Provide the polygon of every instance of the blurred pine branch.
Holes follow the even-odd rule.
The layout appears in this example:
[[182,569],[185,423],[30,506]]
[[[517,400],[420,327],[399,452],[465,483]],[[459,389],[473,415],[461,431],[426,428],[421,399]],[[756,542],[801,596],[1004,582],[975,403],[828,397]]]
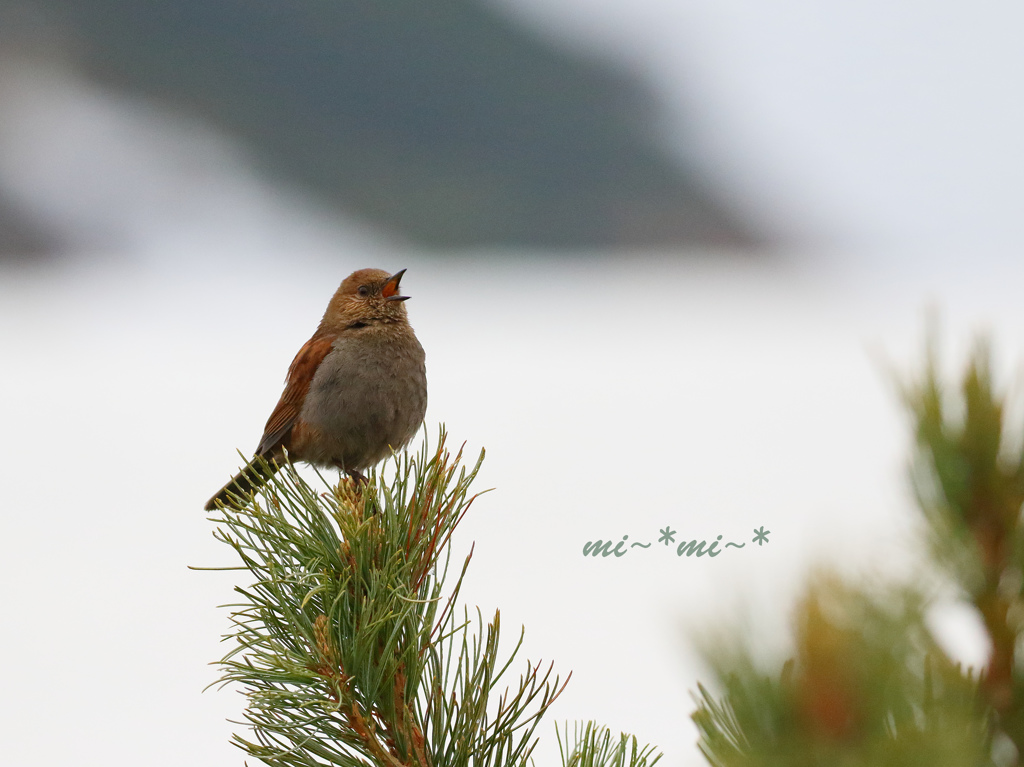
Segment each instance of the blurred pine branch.
[[720,696],[699,685],[694,720],[701,734],[700,749],[715,767],[746,765],[910,765],[1014,765],[1024,751],[1023,687],[1016,652],[1024,631],[1024,553],[1021,508],[1024,503],[1024,451],[1019,440],[1007,439],[1007,397],[993,385],[988,344],[978,341],[955,392],[941,380],[932,343],[921,376],[900,389],[917,437],[912,476],[934,564],[980,613],[992,647],[989,662],[980,673],[962,670],[935,642],[923,620],[928,601],[913,587],[858,587],[828,573],[815,575],[796,611],[795,654],[780,670],[767,671],[754,662],[751,648],[738,641],[728,650],[709,653]]

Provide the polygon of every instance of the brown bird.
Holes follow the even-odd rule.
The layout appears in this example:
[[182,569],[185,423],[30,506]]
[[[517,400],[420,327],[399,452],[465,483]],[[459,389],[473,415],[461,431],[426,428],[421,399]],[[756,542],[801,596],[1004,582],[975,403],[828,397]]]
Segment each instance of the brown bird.
[[[272,475],[287,452],[290,459],[324,467],[334,466],[358,480],[364,480],[360,472],[405,446],[421,425],[427,405],[425,354],[409,323],[403,295],[398,292],[404,269],[392,275],[377,269],[361,269],[345,279],[332,298],[315,333],[300,350],[289,367],[284,392],[269,418],[255,456],[270,462]],[[212,511],[218,502],[229,504],[231,494],[242,496],[263,484],[267,475],[252,463],[209,500],[205,508]]]

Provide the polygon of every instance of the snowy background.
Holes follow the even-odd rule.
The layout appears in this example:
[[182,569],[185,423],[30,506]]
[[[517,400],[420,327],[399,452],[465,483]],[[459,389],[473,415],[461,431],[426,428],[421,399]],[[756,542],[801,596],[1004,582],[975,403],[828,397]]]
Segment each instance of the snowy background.
[[[187,565],[231,565],[230,551],[213,541],[201,505],[257,442],[292,355],[311,333],[339,280],[358,267],[405,268],[410,316],[429,358],[428,432],[444,421],[453,440],[488,449],[479,487],[494,487],[467,518],[456,548],[477,547],[463,595],[487,615],[499,607],[507,634],[527,626],[526,657],[549,659],[574,678],[550,720],[593,719],[663,748],[668,765],[698,765],[688,692],[705,676],[691,639],[749,611],[766,639],[781,642],[792,600],[809,568],[823,561],[851,571],[913,572],[916,549],[905,470],[908,434],[887,367],[917,369],[929,306],[938,309],[946,362],[959,363],[975,331],[992,330],[1002,381],[1019,380],[1023,336],[1024,52],[1016,37],[1024,12],[1009,2],[866,2],[825,7],[809,3],[501,0],[504,10],[572,45],[591,48],[649,75],[689,126],[678,150],[698,159],[722,192],[784,242],[770,252],[421,252],[259,175],[243,147],[206,125],[98,86],[57,61],[11,59],[0,70],[0,178],[22,203],[95,245],[40,264],[0,264],[0,414],[4,422],[1,647],[7,666],[0,732],[8,765],[241,764],[241,754],[227,743],[243,701],[232,691],[200,693],[211,680],[234,574],[189,572]],[[771,541],[710,559],[678,559],[658,544],[616,560],[582,558],[582,545],[593,538],[652,540],[668,524],[682,537],[748,539],[763,525]],[[971,615],[951,604],[935,614],[944,641],[969,664],[986,658]],[[538,764],[556,761],[553,732],[544,724]]]

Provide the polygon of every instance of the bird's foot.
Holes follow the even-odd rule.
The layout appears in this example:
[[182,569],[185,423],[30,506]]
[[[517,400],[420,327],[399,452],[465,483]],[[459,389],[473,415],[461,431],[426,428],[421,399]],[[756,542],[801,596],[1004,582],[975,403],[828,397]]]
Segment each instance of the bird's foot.
[[[343,485],[351,495],[353,502],[366,512],[379,515],[380,511],[376,499],[372,494],[363,493],[368,484],[368,478],[358,471],[344,468],[338,461],[334,463],[342,473],[342,481],[339,485],[339,490]],[[346,483],[346,475],[348,475]]]

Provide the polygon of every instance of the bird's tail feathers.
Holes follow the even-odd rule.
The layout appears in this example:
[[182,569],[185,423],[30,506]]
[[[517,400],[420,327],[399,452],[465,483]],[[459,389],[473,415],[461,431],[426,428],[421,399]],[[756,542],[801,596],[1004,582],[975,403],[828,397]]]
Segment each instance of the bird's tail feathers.
[[245,505],[253,493],[266,484],[267,480],[280,469],[283,456],[257,456],[208,501],[204,507],[206,511],[214,511],[219,503],[226,506]]

